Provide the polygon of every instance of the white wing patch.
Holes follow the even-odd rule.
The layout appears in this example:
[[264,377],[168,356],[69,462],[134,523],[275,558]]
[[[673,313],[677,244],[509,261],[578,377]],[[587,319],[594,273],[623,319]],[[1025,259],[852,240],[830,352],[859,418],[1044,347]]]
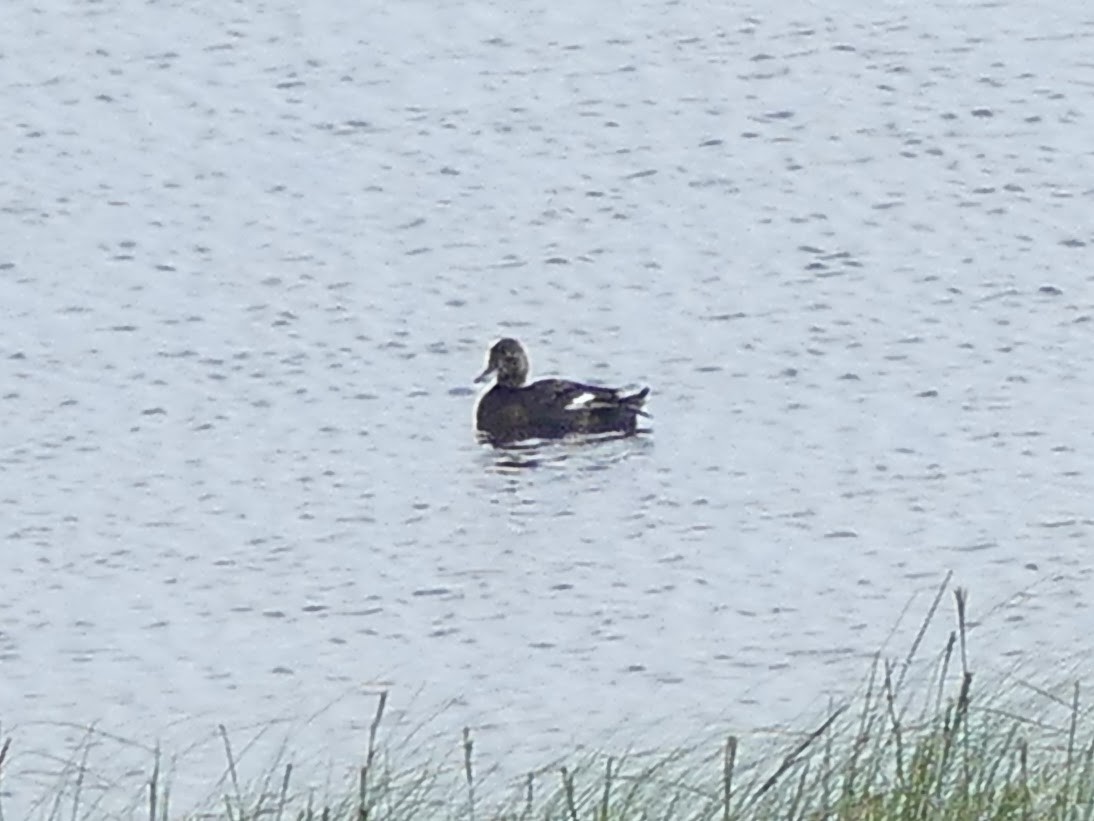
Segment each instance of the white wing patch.
[[583,392],[572,399],[567,405],[565,410],[572,411],[586,409],[592,402],[596,398],[594,394],[589,392]]

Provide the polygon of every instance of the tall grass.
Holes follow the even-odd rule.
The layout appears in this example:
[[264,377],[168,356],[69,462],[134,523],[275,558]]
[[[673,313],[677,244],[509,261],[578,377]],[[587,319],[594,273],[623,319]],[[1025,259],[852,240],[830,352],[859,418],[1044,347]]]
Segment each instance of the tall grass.
[[[967,597],[961,588],[952,591],[956,624],[941,650],[925,661],[929,676],[912,677],[929,624],[935,619],[948,589],[948,579],[941,586],[906,657],[897,661],[876,656],[860,693],[846,704],[833,705],[826,715],[783,747],[733,735],[674,750],[585,757],[531,772],[511,785],[487,793],[479,781],[473,733],[465,728],[452,758],[431,764],[409,758],[383,743],[383,723],[388,694],[380,693],[361,762],[353,768],[353,781],[322,795],[295,784],[292,764],[277,768],[258,784],[241,784],[235,751],[226,730],[220,726],[226,773],[219,800],[202,811],[183,814],[173,808],[159,748],[154,748],[142,796],[130,801],[126,810],[106,813],[86,784],[88,744],[67,760],[51,792],[35,805],[38,820],[119,818],[161,821],[184,818],[218,821],[454,821],[730,821],[739,819],[866,820],[1094,819],[1094,723],[1078,682],[1069,683],[1064,695],[1020,680],[978,685],[968,659]],[[0,731],[0,821],[6,764],[17,750]]]

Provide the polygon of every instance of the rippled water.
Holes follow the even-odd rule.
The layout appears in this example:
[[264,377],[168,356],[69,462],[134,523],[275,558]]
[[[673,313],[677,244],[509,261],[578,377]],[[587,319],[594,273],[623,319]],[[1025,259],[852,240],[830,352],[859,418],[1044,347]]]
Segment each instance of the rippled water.
[[[4,182],[0,188],[3,424],[0,428],[0,721],[14,740],[5,805],[19,807],[57,765],[42,758],[91,723],[129,739],[184,747],[224,721],[239,737],[275,718],[294,719],[293,746],[344,762],[359,753],[379,688],[415,721],[446,702],[438,730],[475,725],[484,755],[519,748],[529,760],[655,726],[664,734],[779,724],[852,687],[908,602],[952,569],[983,617],[980,666],[1035,650],[1041,664],[1089,646],[1094,292],[1092,269],[1094,18],[1081,4],[856,4],[827,10],[808,3],[489,4],[459,0],[378,4],[37,2],[11,8],[0,31]],[[537,374],[652,386],[652,436],[500,453],[474,441],[471,385],[489,342],[504,332],[526,342]],[[189,768],[222,767],[217,748],[190,755]]]

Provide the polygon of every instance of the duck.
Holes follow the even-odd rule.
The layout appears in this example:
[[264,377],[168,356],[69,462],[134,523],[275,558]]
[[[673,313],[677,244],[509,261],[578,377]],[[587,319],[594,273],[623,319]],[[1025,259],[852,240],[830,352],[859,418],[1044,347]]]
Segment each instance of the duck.
[[551,378],[525,384],[530,370],[529,359],[522,344],[514,338],[501,338],[489,348],[485,370],[473,381],[477,384],[493,379],[493,385],[479,399],[475,416],[477,429],[484,437],[496,443],[516,442],[527,439],[558,438],[573,434],[616,433],[626,435],[638,434],[638,417],[649,417],[643,408],[650,391],[649,386],[628,395],[618,389],[592,385],[563,379]]

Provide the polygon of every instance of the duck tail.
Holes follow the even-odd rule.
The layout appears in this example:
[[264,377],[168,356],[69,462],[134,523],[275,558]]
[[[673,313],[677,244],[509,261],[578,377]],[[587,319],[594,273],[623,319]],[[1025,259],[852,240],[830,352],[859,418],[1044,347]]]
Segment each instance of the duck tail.
[[637,415],[649,418],[653,418],[643,408],[650,391],[650,387],[646,387],[635,393],[620,397],[619,401],[620,405],[632,411]]

